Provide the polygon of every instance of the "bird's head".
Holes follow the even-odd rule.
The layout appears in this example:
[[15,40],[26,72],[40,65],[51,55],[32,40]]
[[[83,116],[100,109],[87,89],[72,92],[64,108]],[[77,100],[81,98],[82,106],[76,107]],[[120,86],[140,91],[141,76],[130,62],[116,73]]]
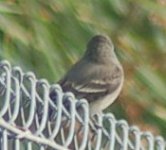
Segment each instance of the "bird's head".
[[92,60],[92,61],[103,62],[108,61],[112,58],[110,57],[114,57],[114,47],[112,42],[110,38],[106,36],[101,35],[97,35],[93,37],[92,36],[92,40],[91,38],[87,45],[87,49],[85,53],[85,57]]

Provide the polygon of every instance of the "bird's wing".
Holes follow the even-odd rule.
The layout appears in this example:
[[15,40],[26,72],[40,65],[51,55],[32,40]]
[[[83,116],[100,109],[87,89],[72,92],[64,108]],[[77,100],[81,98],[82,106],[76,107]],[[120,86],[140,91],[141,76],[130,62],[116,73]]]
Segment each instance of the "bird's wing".
[[[102,77],[102,78],[99,76],[95,78],[93,78],[89,81],[90,80],[84,80],[77,82],[76,83],[73,79],[72,81],[67,78],[65,78],[59,81],[59,83],[61,86],[64,92],[70,91],[70,92],[74,93],[74,94],[78,99],[83,98],[87,99],[89,103],[93,101],[101,98],[109,94],[114,92],[120,85],[122,81],[122,73],[120,69],[116,67],[113,71],[113,73],[111,72],[108,77],[108,74],[107,77]],[[95,75],[93,76],[95,77]]]

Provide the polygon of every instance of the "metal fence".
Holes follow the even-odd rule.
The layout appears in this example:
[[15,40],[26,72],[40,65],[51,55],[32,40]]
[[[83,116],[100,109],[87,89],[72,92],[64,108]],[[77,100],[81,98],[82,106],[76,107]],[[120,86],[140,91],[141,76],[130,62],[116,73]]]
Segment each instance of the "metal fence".
[[[0,64],[0,150],[35,150],[39,149],[42,150],[46,149],[64,150],[70,149],[77,150],[122,150],[164,150],[166,147],[166,142],[161,136],[155,137],[149,132],[142,132],[135,126],[129,126],[125,120],[116,120],[112,114],[104,114],[100,116],[96,116],[92,121],[89,117],[89,107],[86,100],[77,100],[72,93],[63,93],[59,85],[49,85],[46,80],[38,80],[32,72],[24,73],[22,71],[19,67],[11,67],[8,61],[2,61]],[[50,99],[49,96],[50,91],[54,91],[55,95],[55,99]]]

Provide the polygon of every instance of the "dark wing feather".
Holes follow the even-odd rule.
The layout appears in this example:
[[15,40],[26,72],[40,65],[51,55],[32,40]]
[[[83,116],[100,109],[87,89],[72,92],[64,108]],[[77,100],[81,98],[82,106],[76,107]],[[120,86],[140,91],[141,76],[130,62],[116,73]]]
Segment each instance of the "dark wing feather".
[[64,92],[70,91],[70,92],[74,93],[74,94],[78,99],[83,98],[87,99],[90,103],[91,102],[95,100],[99,99],[109,94],[114,92],[120,85],[122,81],[122,71],[120,68],[116,67],[115,67],[113,71],[113,74],[108,75],[110,76],[100,78],[99,76],[97,79],[93,79],[88,82],[84,80],[85,81],[79,82],[75,82],[75,80],[71,80],[71,81],[66,77],[63,79],[59,81],[59,83],[61,86]]

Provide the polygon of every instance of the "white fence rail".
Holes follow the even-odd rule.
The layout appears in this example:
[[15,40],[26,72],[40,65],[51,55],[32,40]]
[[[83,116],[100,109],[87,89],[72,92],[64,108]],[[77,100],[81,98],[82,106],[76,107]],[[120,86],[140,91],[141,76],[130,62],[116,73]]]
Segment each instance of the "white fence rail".
[[[112,114],[104,114],[101,116],[96,116],[95,122],[89,119],[89,107],[86,100],[76,100],[72,93],[63,93],[59,85],[49,85],[46,80],[38,80],[33,73],[23,73],[19,67],[12,68],[7,60],[0,63],[0,150],[35,150],[39,149],[41,150],[48,149],[63,150],[67,149],[82,150],[147,150],[166,150],[166,142],[161,136],[155,137],[150,132],[142,132],[135,126],[130,127],[125,120],[116,120]],[[53,99],[50,99],[49,94],[53,90],[55,95]]]

